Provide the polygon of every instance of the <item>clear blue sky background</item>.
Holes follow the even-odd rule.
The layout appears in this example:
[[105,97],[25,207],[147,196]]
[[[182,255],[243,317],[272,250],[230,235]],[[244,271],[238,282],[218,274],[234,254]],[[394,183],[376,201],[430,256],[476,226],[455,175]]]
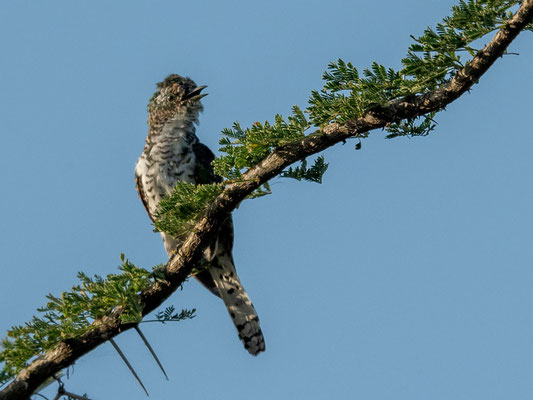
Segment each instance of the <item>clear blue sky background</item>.
[[[166,303],[199,310],[196,319],[177,324],[143,326],[172,378],[166,383],[137,336],[131,331],[116,339],[137,368],[153,399],[455,399],[531,399],[533,395],[533,320],[531,312],[533,281],[533,181],[531,114],[533,34],[525,32],[509,49],[520,54],[501,58],[472,91],[438,115],[438,129],[428,138],[385,140],[383,132],[374,132],[358,152],[352,142],[324,152],[330,166],[323,185],[275,179],[272,196],[244,203],[234,214],[236,230],[235,258],[240,275],[260,315],[267,342],[267,352],[254,359],[243,350],[221,301],[192,281]],[[321,74],[329,62],[340,57],[362,68],[375,61],[397,68],[413,35],[446,16],[454,1],[405,0],[398,1],[142,1],[40,2],[19,0],[0,4],[0,95],[2,154],[0,161],[2,176],[0,251],[0,332],[29,319],[49,291],[57,294],[75,284],[77,270],[103,275],[116,271],[121,251],[138,265],[150,267],[166,260],[160,237],[155,234],[135,191],[132,173],[146,136],[146,104],[158,82],[170,73],[180,73],[209,86],[198,134],[215,151],[221,130],[237,119],[244,125],[273,118],[274,113],[288,114],[293,103],[305,107],[310,91],[321,87]],[[108,343],[79,360],[66,389],[98,399],[141,399],[146,398]]]

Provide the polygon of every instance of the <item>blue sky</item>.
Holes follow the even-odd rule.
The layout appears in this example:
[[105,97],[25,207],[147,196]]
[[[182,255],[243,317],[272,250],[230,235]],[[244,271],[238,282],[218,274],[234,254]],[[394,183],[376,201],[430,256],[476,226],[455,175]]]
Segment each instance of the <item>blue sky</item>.
[[[177,324],[142,326],[169,372],[171,381],[166,383],[133,331],[116,338],[139,372],[153,399],[326,399],[530,399],[533,394],[532,300],[533,170],[531,155],[532,33],[525,32],[513,44],[509,51],[521,53],[501,58],[474,89],[437,116],[438,128],[427,138],[384,140],[384,133],[375,131],[358,152],[350,142],[324,152],[330,167],[322,185],[275,179],[272,196],[245,202],[234,214],[236,241],[234,252],[238,272],[260,315],[268,351],[255,359],[243,350],[221,302],[193,281],[166,303],[199,310],[196,319]],[[208,86],[198,136],[215,151],[221,130],[237,119],[244,125],[273,118],[274,113],[288,114],[293,103],[305,107],[311,90],[321,88],[321,74],[331,60],[342,58],[363,69],[374,60],[396,68],[413,36],[442,19],[455,2],[419,0],[374,2],[350,1],[195,1],[34,2],[20,1],[0,4],[2,147],[0,162],[4,189],[0,198],[0,270],[0,332],[29,320],[48,292],[57,294],[76,283],[76,271],[104,275],[115,271],[121,251],[135,263],[148,268],[166,260],[161,238],[153,230],[134,189],[133,170],[146,136],[146,104],[158,82],[170,73],[180,73]],[[96,399],[141,399],[146,398],[108,343],[79,360],[66,389]]]

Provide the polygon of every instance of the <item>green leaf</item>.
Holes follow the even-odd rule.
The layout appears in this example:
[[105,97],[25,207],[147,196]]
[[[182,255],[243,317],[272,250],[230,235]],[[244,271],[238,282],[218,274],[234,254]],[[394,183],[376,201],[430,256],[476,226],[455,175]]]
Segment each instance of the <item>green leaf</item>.
[[322,183],[322,179],[324,174],[328,168],[329,164],[325,163],[323,156],[320,156],[315,159],[313,166],[311,168],[307,168],[307,162],[305,159],[301,161],[301,165],[294,168],[290,167],[287,171],[282,172],[281,176],[286,178],[290,178],[298,180],[305,180],[318,183]]

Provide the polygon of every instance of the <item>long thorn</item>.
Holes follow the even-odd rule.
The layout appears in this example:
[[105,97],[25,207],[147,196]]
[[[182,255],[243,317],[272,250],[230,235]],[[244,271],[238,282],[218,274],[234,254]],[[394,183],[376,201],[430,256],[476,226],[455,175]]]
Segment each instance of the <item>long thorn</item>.
[[169,380],[168,376],[156,354],[152,347],[145,336],[137,325],[136,327],[135,325],[135,329],[141,338],[153,357],[161,370],[163,373],[167,381]]
[[110,343],[111,343],[119,355],[125,363],[140,385],[148,397],[149,397],[149,395],[145,387],[137,374],[128,360],[124,354],[113,339],[109,338]]

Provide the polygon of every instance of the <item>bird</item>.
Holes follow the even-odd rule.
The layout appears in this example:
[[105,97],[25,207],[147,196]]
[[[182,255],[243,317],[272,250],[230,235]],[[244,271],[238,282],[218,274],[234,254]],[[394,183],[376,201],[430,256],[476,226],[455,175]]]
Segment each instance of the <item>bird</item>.
[[[153,222],[157,213],[159,202],[170,193],[179,181],[196,184],[205,184],[221,182],[222,178],[216,175],[211,164],[214,159],[214,154],[206,145],[202,144],[196,134],[196,130],[203,107],[200,100],[208,94],[202,92],[207,86],[197,86],[192,79],[172,73],[157,85],[157,89],[148,103],[148,133],[143,151],[136,164],[135,173],[136,188],[146,211]],[[214,294],[222,299],[237,330],[239,337],[247,351],[254,356],[265,350],[265,342],[256,311],[236,272],[232,252],[234,239],[232,219],[230,215],[225,221],[219,231],[216,239],[204,252],[201,264],[209,266],[195,274],[195,278]],[[180,239],[160,231],[168,257],[172,257],[182,243]]]

